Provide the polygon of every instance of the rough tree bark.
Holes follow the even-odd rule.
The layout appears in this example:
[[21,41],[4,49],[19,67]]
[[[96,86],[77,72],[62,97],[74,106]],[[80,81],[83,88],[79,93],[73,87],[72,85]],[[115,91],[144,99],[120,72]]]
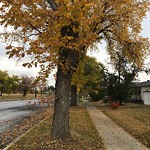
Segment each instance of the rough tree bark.
[[65,72],[60,64],[58,64],[58,67],[56,79],[56,87],[55,100],[54,113],[52,125],[52,130],[51,134],[53,138],[58,138],[64,140],[70,137],[69,128],[69,111],[71,95],[71,82],[73,70],[71,68],[76,66],[77,59],[78,57],[78,53],[74,51],[71,51],[62,49],[60,52],[59,60],[64,64],[66,64],[66,62],[70,62],[69,67]]
[[64,64],[67,62],[70,62],[69,67],[70,68],[64,71],[61,65],[59,64],[58,63],[58,67],[56,79],[56,83],[55,100],[54,113],[52,125],[52,130],[51,134],[53,138],[58,138],[64,140],[70,137],[69,128],[69,111],[71,95],[71,82],[73,70],[71,68],[76,66],[78,55],[78,53],[74,51],[71,51],[62,49],[60,52],[59,60]]
[[56,89],[56,94],[55,92],[56,97],[54,109],[54,114],[52,126],[52,137],[56,138],[65,139],[69,138],[70,135],[69,130],[69,112],[70,100],[69,100],[71,95],[70,90],[71,92],[71,76],[72,76],[70,71],[69,71],[65,74],[64,74],[60,65],[59,64],[57,72]]

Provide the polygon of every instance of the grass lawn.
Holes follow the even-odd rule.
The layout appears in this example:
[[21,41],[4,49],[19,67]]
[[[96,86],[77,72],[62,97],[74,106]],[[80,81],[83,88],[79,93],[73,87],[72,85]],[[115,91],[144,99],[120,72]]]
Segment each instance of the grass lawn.
[[60,140],[53,140],[50,135],[51,127],[51,117],[48,118],[38,126],[36,127],[19,140],[19,141],[9,148],[9,150],[18,150],[22,149],[27,150],[53,150],[100,150],[104,150],[104,146],[102,142],[102,140],[99,136],[97,130],[96,130],[94,125],[91,120],[91,119],[86,110],[84,107],[72,107],[70,110],[70,130],[72,137],[71,139],[68,139],[68,141],[64,142]]
[[142,143],[149,148],[150,148],[150,106],[146,105],[134,104],[125,104],[125,106],[119,106],[119,108],[117,109],[111,109],[107,106],[100,102],[96,102],[93,104],[113,120],[119,125],[122,127],[128,132]]
[[[3,94],[3,96],[0,96],[0,101],[4,101],[13,100],[24,100],[35,99],[34,94],[28,94],[24,97],[23,98],[23,94],[18,93],[16,94]],[[39,97],[38,95],[37,98]]]

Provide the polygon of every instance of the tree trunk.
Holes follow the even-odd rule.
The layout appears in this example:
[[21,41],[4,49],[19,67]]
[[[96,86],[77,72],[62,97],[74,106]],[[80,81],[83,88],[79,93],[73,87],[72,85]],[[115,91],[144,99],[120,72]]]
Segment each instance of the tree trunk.
[[23,91],[23,97],[25,97],[25,91]]
[[73,85],[72,87],[71,85],[71,97],[70,106],[77,106],[77,86]]
[[64,140],[70,137],[69,128],[69,109],[70,105],[71,87],[71,76],[72,76],[70,71],[67,71],[67,72],[65,75],[62,71],[62,69],[60,65],[58,65],[57,75],[56,86],[56,91],[55,96],[56,96],[54,109],[54,113],[52,125],[52,130],[51,134],[53,138],[59,138]]
[[[73,69],[77,67],[77,61],[79,54],[77,51],[73,51],[72,49],[68,49],[61,47],[59,53],[59,61],[56,79],[56,87],[54,113],[52,125],[52,130],[51,134],[53,138],[59,138],[63,140],[64,140],[70,137],[69,128],[69,112],[71,93],[71,81]],[[71,24],[67,26],[63,26],[61,30],[61,37],[70,36],[74,37],[74,39],[75,41],[78,37],[78,32],[76,32],[72,29],[74,28],[78,28],[78,23],[74,22],[71,23]],[[68,43],[73,41],[71,40],[69,41],[68,39]]]
[[122,95],[121,97],[122,93],[121,80],[121,69],[120,65],[121,63],[119,59],[119,63],[118,74],[119,83],[117,91],[117,99],[119,100],[119,104],[122,105]]
[[3,93],[1,89],[0,94],[1,97]]

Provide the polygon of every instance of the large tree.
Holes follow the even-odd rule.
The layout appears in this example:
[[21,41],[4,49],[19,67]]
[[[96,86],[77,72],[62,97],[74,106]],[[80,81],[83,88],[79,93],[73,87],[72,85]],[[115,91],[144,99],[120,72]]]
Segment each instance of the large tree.
[[[103,78],[104,72],[104,67],[101,63],[97,62],[95,58],[93,57],[86,56],[82,61],[83,62],[80,62],[78,67],[75,73],[73,74],[72,83],[75,86],[73,87],[77,86],[81,91],[79,92],[82,93],[84,95],[89,95],[90,93],[90,96],[99,92],[100,92],[100,83]],[[78,96],[73,96],[76,97]]]
[[7,93],[16,92],[18,89],[19,82],[18,84],[19,77],[14,75],[10,76],[7,72],[8,71],[4,71],[0,70],[0,95],[1,97],[3,93]]
[[6,93],[17,92],[19,84],[18,81],[19,81],[19,77],[14,75],[10,76],[9,75],[5,78],[4,89],[5,94]]
[[23,96],[24,98],[29,91],[33,82],[33,79],[35,78],[29,77],[26,75],[22,75],[19,82],[19,88],[23,94]]
[[5,92],[6,87],[6,83],[9,76],[7,72],[8,71],[4,71],[0,70],[0,96],[2,96],[3,92]]
[[115,57],[113,57],[111,58],[112,62],[112,64],[114,67],[115,72],[116,72],[114,76],[118,78],[117,79],[115,82],[118,82],[115,85],[116,89],[115,89],[117,94],[116,97],[120,102],[121,105],[123,100],[124,101],[130,98],[131,94],[130,90],[131,92],[132,83],[135,79],[137,75],[140,70],[139,65],[133,62],[130,62],[126,56],[124,54],[122,50],[122,49],[121,45],[116,52]]
[[[56,138],[60,138],[64,139],[70,136],[69,131],[69,102],[71,91],[71,83],[72,73],[80,60],[90,46],[93,46],[94,43],[103,39],[108,43],[108,52],[111,56],[114,53],[115,49],[119,44],[124,45],[124,52],[131,62],[136,53],[138,54],[138,58],[141,58],[145,53],[147,40],[139,36],[138,35],[141,29],[141,22],[146,13],[149,9],[149,2],[146,0],[126,0],[122,1],[114,0],[32,0],[28,1],[22,0],[1,0],[0,24],[9,29],[10,30],[5,30],[6,32],[2,34],[8,45],[8,51],[9,57],[17,56],[20,59],[27,55],[31,56],[31,62],[24,63],[24,66],[32,67],[32,65],[37,66],[37,63],[41,68],[40,76],[48,77],[49,73],[57,66],[56,85],[56,96],[53,121],[52,126],[52,136]],[[135,63],[141,66],[141,59],[135,58]],[[141,41],[137,46],[137,41]]]
[[106,102],[110,102],[119,101],[121,106],[124,103],[122,102],[126,102],[131,100],[132,94],[133,80],[134,82],[135,78],[137,72],[135,70],[129,71],[127,70],[123,72],[121,76],[115,73],[109,73],[106,69],[105,71],[105,75],[103,79],[103,82],[101,82],[100,86],[103,90],[105,95],[103,98],[105,103]]

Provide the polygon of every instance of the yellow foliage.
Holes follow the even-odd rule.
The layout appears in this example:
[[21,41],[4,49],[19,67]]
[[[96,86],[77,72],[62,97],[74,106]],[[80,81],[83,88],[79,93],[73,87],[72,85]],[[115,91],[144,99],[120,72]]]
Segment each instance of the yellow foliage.
[[[63,62],[59,58],[61,48],[62,49],[66,49],[67,51],[76,52],[83,57],[86,53],[87,49],[95,43],[103,39],[108,43],[108,52],[113,59],[116,53],[116,49],[121,46],[124,54],[130,61],[134,60],[134,63],[141,67],[144,56],[148,53],[149,47],[148,40],[138,36],[141,30],[141,22],[146,13],[150,8],[150,3],[146,0],[137,1],[133,0],[126,0],[122,1],[118,0],[71,0],[56,0],[52,1],[57,5],[57,9],[53,10],[49,3],[44,0],[1,0],[0,13],[0,25],[2,25],[6,28],[5,33],[1,33],[5,42],[6,40],[9,46],[7,47],[10,57],[16,56],[20,58],[25,55],[32,55],[32,62],[37,62],[42,65],[40,66],[47,65],[47,67],[43,67],[47,70],[46,73],[52,70],[50,66],[56,66],[59,62],[62,67],[69,69],[74,66],[70,67],[71,63],[67,60],[69,62],[62,65]],[[62,29],[67,26],[69,28],[62,34]],[[17,42],[19,46],[15,47],[12,43]],[[11,26],[13,29],[8,30]]]

